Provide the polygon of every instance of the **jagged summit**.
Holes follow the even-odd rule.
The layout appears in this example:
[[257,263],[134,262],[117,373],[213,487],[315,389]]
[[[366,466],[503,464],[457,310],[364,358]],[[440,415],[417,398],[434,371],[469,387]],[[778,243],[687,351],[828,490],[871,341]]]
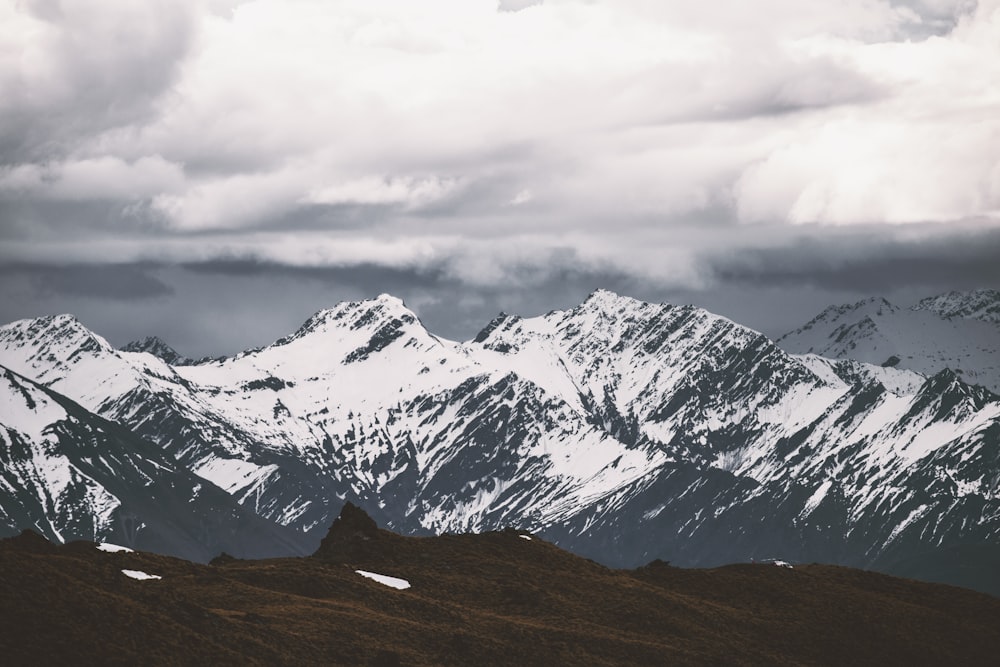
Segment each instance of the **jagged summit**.
[[[66,313],[18,320],[0,327],[0,339],[7,341],[15,341],[24,340],[37,341],[42,339],[57,340],[67,340],[80,337],[99,338],[84,325],[72,314]],[[100,338],[101,342],[107,343]]]
[[966,383],[960,374],[949,368],[945,368],[927,379],[924,385],[915,397],[915,402],[918,407],[929,401],[936,401],[940,407],[936,416],[938,418],[965,416],[982,409],[986,404],[1000,402],[1000,396],[986,388],[978,385]]
[[358,301],[344,301],[331,308],[320,310],[304,322],[296,332],[275,342],[271,347],[280,347],[314,334],[341,330],[345,328],[351,331],[367,330],[376,331],[382,329],[399,330],[406,326],[418,327],[424,334],[429,335],[417,317],[405,304],[402,299],[384,293],[375,298]]
[[[472,342],[478,344],[487,343],[496,332],[500,332],[509,331],[519,323],[522,319],[520,316],[510,315],[502,311],[498,315],[485,326],[474,338]],[[505,351],[505,349],[500,349],[497,351]],[[496,349],[493,346],[489,349]]]
[[832,305],[826,308],[801,327],[780,337],[778,342],[810,330],[819,325],[838,322],[847,318],[862,318],[900,311],[898,307],[881,297],[872,297],[848,304]]
[[91,331],[70,313],[16,321],[0,327],[0,364],[37,381],[48,383],[57,377],[61,377],[69,366],[86,361],[93,362],[115,356],[117,352],[104,338]]
[[621,295],[613,291],[605,289],[596,289],[574,310],[591,311],[599,311],[606,315],[612,315],[624,313],[635,310],[670,308],[669,304],[656,304],[640,300],[633,297]]
[[173,366],[179,366],[190,365],[196,362],[191,359],[181,355],[157,336],[149,336],[139,340],[130,342],[120,348],[121,351],[128,352],[142,352],[150,354]]

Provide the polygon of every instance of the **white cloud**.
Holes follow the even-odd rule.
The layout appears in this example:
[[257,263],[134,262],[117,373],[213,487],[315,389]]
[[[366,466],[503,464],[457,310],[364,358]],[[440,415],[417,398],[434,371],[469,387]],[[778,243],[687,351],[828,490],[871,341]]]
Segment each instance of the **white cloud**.
[[294,207],[300,191],[300,180],[296,169],[287,168],[270,172],[252,173],[238,173],[217,178],[205,179],[182,192],[174,194],[162,193],[152,197],[152,209],[164,216],[173,228],[181,230],[224,229],[237,229],[241,227],[250,227],[276,217]]
[[400,204],[406,209],[412,209],[438,201],[456,189],[459,184],[457,179],[434,177],[382,177],[370,176],[345,182],[322,186],[309,192],[303,200],[308,203],[323,204]]
[[138,3],[104,0],[85,3],[55,0],[0,1],[0,158],[4,161],[29,156],[47,158],[74,148],[77,142],[105,129],[151,119],[157,100],[172,82],[178,63],[186,53],[196,22],[196,12],[191,3],[168,0],[151,0]]
[[[464,280],[509,275],[565,251],[584,261],[669,280],[697,282],[696,253],[709,236],[724,245],[734,222],[854,224],[988,219],[1000,209],[1000,2],[847,0],[835,8],[819,0],[721,0],[708,4],[663,0],[504,2],[494,0],[370,1],[126,2],[70,2],[0,3],[0,88],[9,93],[0,97],[0,196],[9,201],[114,199],[152,211],[168,223],[146,240],[91,239],[125,254],[154,254],[269,253],[285,262],[447,263]],[[351,229],[343,229],[321,217],[329,207],[352,208]],[[31,225],[58,227],[64,218],[32,209]],[[183,239],[197,231],[198,245]]]
[[0,198],[33,198],[77,201],[82,200],[141,200],[168,192],[181,191],[185,184],[182,166],[166,161],[158,154],[141,158],[130,163],[113,156],[37,164],[27,163],[0,169]]
[[736,186],[740,217],[745,220],[836,223],[841,224],[879,222],[897,223],[930,221],[945,222],[980,216],[1000,217],[996,174],[1000,168],[1000,69],[1000,2],[981,2],[977,14],[963,17],[948,38],[934,37],[922,42],[863,45],[820,37],[800,43],[796,47],[854,62],[857,69],[895,93],[864,107],[841,114],[825,113],[804,123],[785,145],[772,148],[767,156],[745,170]]

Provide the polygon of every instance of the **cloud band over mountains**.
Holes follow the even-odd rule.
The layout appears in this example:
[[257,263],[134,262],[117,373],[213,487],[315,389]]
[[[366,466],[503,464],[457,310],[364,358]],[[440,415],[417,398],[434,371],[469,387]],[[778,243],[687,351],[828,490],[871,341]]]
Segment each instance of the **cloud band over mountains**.
[[[0,4],[0,259],[28,291],[42,285],[49,295],[126,297],[131,289],[96,280],[63,281],[65,275],[109,275],[121,267],[211,267],[238,264],[341,276],[356,269],[358,281],[409,276],[478,294],[528,287],[551,290],[569,275],[635,284],[635,290],[705,290],[731,283],[809,283],[832,289],[877,289],[893,275],[932,276],[941,285],[997,280],[982,255],[995,247],[1000,213],[1000,0],[849,0],[834,9],[819,0],[708,3],[454,0],[411,2],[229,0],[77,3],[37,0]],[[141,299],[184,291],[160,277],[134,283]],[[25,302],[11,286],[3,300]]]

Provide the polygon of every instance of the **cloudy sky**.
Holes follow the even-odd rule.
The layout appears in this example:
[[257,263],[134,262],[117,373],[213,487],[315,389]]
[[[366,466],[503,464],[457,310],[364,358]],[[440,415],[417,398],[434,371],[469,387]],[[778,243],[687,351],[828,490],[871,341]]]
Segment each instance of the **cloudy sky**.
[[0,0],[0,321],[69,311],[116,344],[154,332],[189,355],[229,353],[278,338],[322,307],[387,291],[403,297],[433,331],[454,338],[469,338],[499,310],[530,315],[573,305],[599,286],[649,300],[697,303],[773,335],[800,323],[828,304],[879,294],[906,304],[949,289],[1000,287],[1000,0],[716,0],[707,4],[680,0],[148,0]]

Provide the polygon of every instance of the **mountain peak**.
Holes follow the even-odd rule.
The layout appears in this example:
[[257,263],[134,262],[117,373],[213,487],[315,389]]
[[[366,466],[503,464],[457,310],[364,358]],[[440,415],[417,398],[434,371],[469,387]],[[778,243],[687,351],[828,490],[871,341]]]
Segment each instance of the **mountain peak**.
[[350,559],[362,553],[366,553],[371,542],[380,536],[381,532],[376,523],[364,510],[348,501],[343,507],[339,515],[333,522],[327,534],[323,539],[314,555],[321,558],[338,559]]
[[351,330],[369,329],[376,331],[388,325],[397,330],[405,325],[418,324],[419,320],[413,312],[408,309],[402,299],[383,292],[375,298],[357,301],[344,301],[331,308],[320,310],[303,323],[296,332],[275,342],[273,346],[281,346],[313,333],[331,329],[345,327]]
[[975,412],[980,410],[988,403],[997,401],[998,396],[985,387],[966,383],[959,373],[949,368],[944,368],[928,378],[915,397],[910,414],[918,414],[923,410],[931,409],[935,421],[950,419],[967,418]]
[[501,311],[498,315],[485,326],[476,336],[473,340],[474,343],[485,343],[493,336],[495,332],[501,332],[509,330],[523,319],[515,315],[509,315],[505,312]]
[[[872,318],[897,313],[901,309],[882,297],[871,297],[852,303],[829,306],[802,326],[779,337],[776,341],[785,344],[813,329],[822,330],[824,326],[831,326],[838,329],[851,328],[863,320],[873,326],[876,324]],[[800,349],[796,347],[790,348],[791,352],[809,352],[817,350],[809,349],[805,346]]]
[[1000,325],[1000,291],[992,289],[978,289],[970,292],[962,292],[952,291],[932,297],[925,298],[913,306],[912,310],[919,311],[932,311],[945,318],[975,319]]
[[[35,349],[47,358],[56,358],[70,361],[82,355],[93,355],[103,353],[115,353],[114,348],[103,338],[91,331],[72,314],[60,314],[16,321],[0,328],[0,342],[4,343],[8,349],[26,347]],[[20,367],[14,369],[21,371]]]
[[14,328],[32,332],[35,336],[49,332],[55,332],[65,330],[77,330],[81,329],[86,330],[86,328],[74,315],[67,313],[18,320],[8,325],[4,328]]
[[[388,293],[380,293],[376,298],[368,301],[372,301],[391,305],[399,307],[406,308],[405,302],[400,298]],[[359,303],[366,303],[363,301]]]
[[158,337],[154,336],[149,336],[140,340],[133,341],[120,348],[123,352],[141,352],[148,353],[153,355],[170,365],[179,366],[193,364],[192,360],[179,354],[171,347]]
[[891,313],[898,311],[900,308],[893,304],[883,297],[870,297],[845,306],[835,307],[840,312],[845,313],[852,312],[869,316],[874,315],[881,315],[886,312]]
[[590,294],[581,305],[584,307],[597,308],[608,310],[612,309],[617,310],[626,306],[645,305],[645,303],[634,298],[620,295],[612,291],[604,289],[597,289]]

